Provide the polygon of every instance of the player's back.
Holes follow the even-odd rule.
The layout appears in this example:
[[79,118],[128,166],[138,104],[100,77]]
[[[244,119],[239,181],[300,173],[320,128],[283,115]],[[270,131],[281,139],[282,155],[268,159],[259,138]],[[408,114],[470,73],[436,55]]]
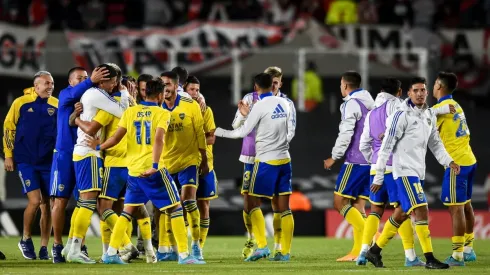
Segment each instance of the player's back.
[[437,116],[437,125],[441,139],[447,151],[456,163],[460,165],[467,166],[472,165],[476,163],[476,159],[472,151],[470,144],[470,133],[464,112],[461,106],[450,96],[442,97],[437,104],[432,107],[437,108],[450,104],[454,106],[456,110],[456,114],[446,114]]
[[141,102],[141,104],[128,108],[124,113],[118,125],[127,129],[126,137],[127,143],[127,148],[126,157],[128,160],[128,165],[129,175],[134,176],[138,176],[145,171],[152,167],[153,161],[152,155],[155,138],[156,130],[158,127],[166,129],[170,118],[170,113],[156,104],[145,102]]
[[287,100],[283,98],[274,96],[267,96],[255,104],[255,108],[260,109],[260,120],[256,129],[256,158],[262,162],[291,158],[288,151],[289,145],[287,138],[288,130],[288,120],[290,113],[289,104]]

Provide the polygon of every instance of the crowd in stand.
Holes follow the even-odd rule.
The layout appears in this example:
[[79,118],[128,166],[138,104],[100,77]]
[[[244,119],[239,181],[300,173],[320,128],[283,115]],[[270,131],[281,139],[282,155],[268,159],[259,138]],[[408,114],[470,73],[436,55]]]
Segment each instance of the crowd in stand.
[[0,5],[0,20],[26,26],[37,26],[49,20],[52,29],[58,30],[66,28],[81,30],[99,30],[121,26],[138,28],[149,26],[171,27],[181,25],[193,20],[248,21],[257,21],[286,26],[299,17],[312,17],[328,25],[341,24],[383,24],[416,26],[432,28],[445,27],[481,28],[490,25],[490,0],[1,0]]

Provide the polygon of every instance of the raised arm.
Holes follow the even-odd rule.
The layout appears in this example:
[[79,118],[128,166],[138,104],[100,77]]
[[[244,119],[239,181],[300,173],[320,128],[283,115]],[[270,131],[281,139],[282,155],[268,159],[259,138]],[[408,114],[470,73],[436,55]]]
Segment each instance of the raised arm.
[[260,120],[262,116],[262,111],[257,109],[260,109],[260,107],[256,105],[252,110],[245,121],[243,125],[236,129],[232,131],[226,130],[223,129],[218,127],[215,132],[215,135],[218,136],[222,137],[235,139],[242,138],[248,135],[256,126]]
[[339,128],[339,133],[334,146],[332,150],[332,159],[336,160],[340,159],[344,156],[345,152],[350,144],[352,137],[354,133],[355,125],[358,119],[360,119],[362,115],[360,107],[358,103],[353,100],[346,101],[341,107],[342,119]]
[[[243,124],[247,118],[248,114],[250,111],[250,107],[253,103],[253,95],[249,94],[248,94],[243,97],[243,98],[238,105],[237,111],[233,121],[232,124],[233,129],[236,129],[243,125]],[[243,115],[242,112],[246,112],[246,115]],[[246,107],[248,107],[248,111],[247,109]]]
[[449,154],[447,152],[440,138],[439,133],[437,129],[436,120],[434,116],[432,119],[432,126],[431,131],[428,142],[428,146],[431,151],[439,163],[444,166],[447,167],[453,160]]
[[369,112],[366,117],[364,123],[363,131],[361,136],[360,141],[359,149],[368,163],[371,163],[372,151],[372,142],[373,140],[370,134],[370,123],[369,121],[371,112]]
[[[92,105],[97,108],[105,111],[121,119],[123,113],[126,108],[120,103],[115,99],[105,92],[103,91],[98,90],[91,92],[90,99]],[[121,92],[121,103],[123,100],[123,95]],[[126,103],[129,104],[128,98],[126,96]]]

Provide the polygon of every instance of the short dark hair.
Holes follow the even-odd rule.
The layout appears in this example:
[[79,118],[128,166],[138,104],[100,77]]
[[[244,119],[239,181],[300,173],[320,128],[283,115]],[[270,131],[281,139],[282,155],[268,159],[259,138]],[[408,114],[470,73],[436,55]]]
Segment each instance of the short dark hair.
[[122,79],[121,83],[126,86],[127,86],[127,83],[130,82],[136,83],[136,79],[133,76],[125,75],[121,77],[123,78]]
[[413,77],[410,82],[410,87],[415,84],[426,84],[426,79],[423,77]]
[[143,74],[139,75],[139,76],[137,80],[137,84],[139,84],[141,82],[147,82],[153,79],[153,76],[148,74]]
[[261,89],[267,90],[272,88],[273,77],[269,74],[265,73],[259,73],[261,74],[257,74],[254,78],[254,83]]
[[186,82],[189,75],[188,71],[185,68],[178,66],[174,68],[170,71],[177,73],[179,77],[179,84],[182,85]]
[[456,89],[458,84],[458,80],[457,76],[453,73],[449,72],[439,72],[438,75],[438,79],[442,84],[445,88],[446,92],[451,93]]
[[163,93],[164,91],[165,85],[161,79],[159,78],[155,78],[148,81],[147,80],[146,87],[146,97],[149,98],[154,98],[159,94]]
[[171,71],[168,71],[161,73],[160,77],[167,77],[171,79],[174,83],[179,83],[179,75],[175,72]]
[[188,77],[185,83],[186,84],[200,84],[200,82],[196,76],[192,75],[188,76]]
[[98,66],[97,67],[97,68],[101,68],[106,69],[109,73],[110,74],[105,77],[109,78],[116,77],[118,76],[117,70],[114,66],[107,64],[102,64]]
[[390,78],[392,77],[384,79],[381,85],[381,90],[392,95],[396,95],[398,92],[401,86],[401,81],[395,78]]
[[76,67],[71,68],[68,72],[68,78],[70,78],[73,72],[74,73],[76,71],[80,70],[82,71],[86,71],[86,69],[82,67],[78,66]]
[[354,71],[346,71],[342,76],[342,78],[347,84],[349,86],[352,88],[360,88],[362,79],[360,74],[358,72]]

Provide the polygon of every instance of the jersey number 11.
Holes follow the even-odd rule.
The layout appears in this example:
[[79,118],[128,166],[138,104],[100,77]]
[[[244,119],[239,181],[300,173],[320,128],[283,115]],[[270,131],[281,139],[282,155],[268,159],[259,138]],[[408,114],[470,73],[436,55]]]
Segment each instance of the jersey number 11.
[[136,138],[137,144],[142,144],[142,126],[144,129],[145,135],[144,140],[145,138],[145,144],[147,144],[147,145],[151,144],[151,121],[134,121],[134,125],[136,128]]

